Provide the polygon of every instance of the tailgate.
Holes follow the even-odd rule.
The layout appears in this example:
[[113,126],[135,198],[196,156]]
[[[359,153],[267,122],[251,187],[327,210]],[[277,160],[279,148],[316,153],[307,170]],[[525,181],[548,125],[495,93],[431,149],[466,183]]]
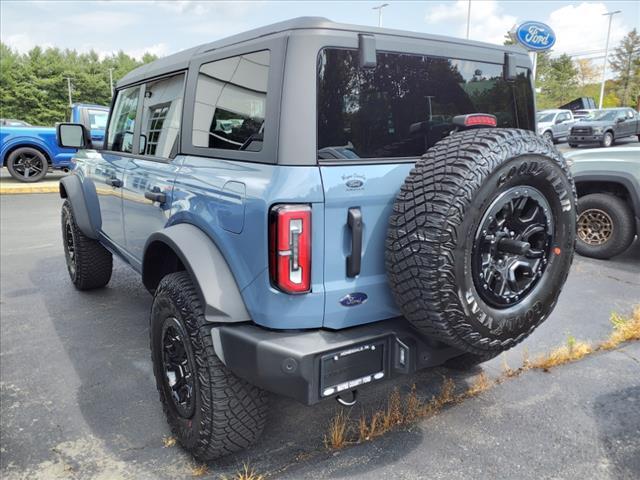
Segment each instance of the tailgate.
[[[320,166],[325,197],[324,260],[325,308],[324,327],[337,329],[389,318],[399,315],[388,286],[384,264],[384,248],[389,216],[396,196],[413,163],[398,164]],[[362,223],[361,262],[359,275],[350,276],[347,271],[347,259],[357,247],[357,232],[347,224],[350,208],[361,215]]]

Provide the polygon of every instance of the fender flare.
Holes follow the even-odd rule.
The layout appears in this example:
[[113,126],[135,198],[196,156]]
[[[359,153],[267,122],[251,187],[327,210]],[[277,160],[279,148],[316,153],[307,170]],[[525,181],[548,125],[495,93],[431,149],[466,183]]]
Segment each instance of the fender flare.
[[213,241],[199,228],[191,224],[181,223],[164,229],[151,234],[145,245],[142,266],[142,279],[147,289],[153,291],[156,286],[150,265],[153,260],[153,251],[161,247],[157,244],[163,244],[171,250],[178,258],[193,280],[204,308],[205,319],[210,322],[226,323],[245,322],[251,320],[235,279],[225,259]]
[[101,218],[98,199],[94,184],[88,181],[82,182],[78,175],[72,174],[61,179],[59,189],[60,197],[69,200],[72,206],[75,221],[82,233],[88,237],[94,239],[98,239],[98,233],[101,228]]
[[631,174],[624,172],[614,172],[602,170],[573,173],[573,177],[576,187],[581,184],[593,182],[603,182],[617,184],[623,187],[628,193],[631,200],[635,216],[640,218],[640,182]]

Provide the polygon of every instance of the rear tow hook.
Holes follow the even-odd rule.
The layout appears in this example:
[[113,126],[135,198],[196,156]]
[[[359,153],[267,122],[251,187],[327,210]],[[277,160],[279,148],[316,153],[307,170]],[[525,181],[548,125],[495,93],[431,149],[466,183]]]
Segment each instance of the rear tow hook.
[[337,396],[336,398],[337,402],[343,406],[348,407],[354,406],[357,402],[357,390],[353,390],[352,389],[351,394],[352,397],[350,401],[344,400],[341,396]]

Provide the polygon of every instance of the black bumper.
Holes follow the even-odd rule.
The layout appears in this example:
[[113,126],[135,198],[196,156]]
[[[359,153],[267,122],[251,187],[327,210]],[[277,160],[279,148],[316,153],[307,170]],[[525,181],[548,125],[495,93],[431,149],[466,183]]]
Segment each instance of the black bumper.
[[603,139],[603,135],[601,134],[599,135],[570,135],[568,138],[568,143],[577,144],[597,143],[601,143]]
[[342,330],[282,331],[269,330],[250,324],[221,326],[212,328],[212,336],[216,353],[231,371],[239,377],[265,390],[288,397],[309,405],[383,379],[414,372],[419,369],[440,365],[447,360],[461,354],[458,350],[422,336],[403,318],[397,318]]

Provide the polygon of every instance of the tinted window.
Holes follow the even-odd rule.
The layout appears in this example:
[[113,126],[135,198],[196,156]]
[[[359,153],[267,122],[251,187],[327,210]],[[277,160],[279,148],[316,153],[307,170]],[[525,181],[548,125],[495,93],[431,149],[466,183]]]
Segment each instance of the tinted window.
[[266,50],[207,63],[201,66],[197,83],[192,138],[193,146],[236,150],[261,151],[264,130],[267,90],[267,86],[270,58],[270,52]]
[[132,153],[133,149],[133,138],[137,113],[138,100],[140,87],[132,87],[118,92],[116,101],[111,119],[109,124],[107,149],[109,150]]
[[175,156],[177,152],[183,101],[184,83],[184,74],[174,76],[147,83],[145,89],[141,127],[140,154],[167,158]]
[[330,158],[342,149],[360,158],[417,157],[453,129],[452,119],[456,115],[481,112],[496,115],[499,127],[533,128],[533,97],[527,70],[520,69],[515,84],[509,84],[502,79],[503,65],[394,53],[378,53],[376,69],[360,69],[357,50],[324,49],[319,56],[318,111],[318,158]]

